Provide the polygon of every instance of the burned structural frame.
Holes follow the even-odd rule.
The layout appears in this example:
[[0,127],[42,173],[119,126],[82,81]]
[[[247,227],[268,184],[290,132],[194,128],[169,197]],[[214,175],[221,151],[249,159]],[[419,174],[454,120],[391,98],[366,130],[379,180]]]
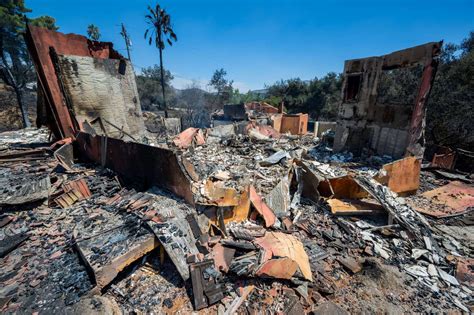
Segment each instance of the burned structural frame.
[[[128,181],[141,183],[144,189],[156,186],[172,192],[190,204],[194,203],[190,181],[178,157],[173,151],[133,142],[127,142],[107,136],[97,136],[88,133],[83,132],[81,124],[74,110],[76,104],[68,102],[68,95],[64,85],[65,81],[61,80],[54,57],[63,56],[75,57],[74,56],[95,58],[93,63],[100,64],[108,59],[115,61],[124,60],[122,56],[114,50],[112,43],[91,41],[83,36],[74,34],[66,34],[28,25],[25,37],[27,44],[38,74],[39,88],[45,99],[47,123],[59,139],[69,137],[77,140],[74,142],[77,156],[81,160],[88,160],[112,169]],[[139,161],[139,163],[129,163],[132,161]],[[100,115],[100,111],[94,114]],[[82,80],[78,85],[83,84]]]
[[177,155],[171,150],[155,147],[143,144],[125,141],[104,136],[93,135],[81,132],[77,135],[75,149],[81,158],[96,163],[113,170],[130,182],[139,183],[146,189],[155,186],[165,189],[184,199],[189,204],[194,205],[193,194],[191,188],[191,183],[183,166]]
[[[334,152],[348,150],[357,155],[361,154],[363,148],[367,148],[373,153],[381,155],[390,155],[397,158],[407,155],[422,157],[424,149],[424,131],[427,100],[433,83],[437,68],[442,42],[431,42],[426,44],[398,51],[382,56],[349,60],[345,61],[342,97],[342,102],[339,109],[334,146]],[[377,89],[383,71],[413,67],[418,65],[423,66],[423,71],[416,95],[414,104],[384,104],[379,102]]]
[[118,52],[113,49],[113,44],[108,42],[97,42],[88,40],[86,37],[75,34],[65,34],[49,30],[44,28],[28,25],[25,36],[25,40],[31,57],[34,63],[38,77],[39,94],[43,97],[45,106],[40,107],[38,111],[40,118],[39,125],[48,125],[58,138],[75,137],[76,133],[81,130],[77,121],[71,104],[68,104],[65,93],[57,74],[56,67],[53,61],[54,55],[70,55],[99,58],[104,59],[125,59]]

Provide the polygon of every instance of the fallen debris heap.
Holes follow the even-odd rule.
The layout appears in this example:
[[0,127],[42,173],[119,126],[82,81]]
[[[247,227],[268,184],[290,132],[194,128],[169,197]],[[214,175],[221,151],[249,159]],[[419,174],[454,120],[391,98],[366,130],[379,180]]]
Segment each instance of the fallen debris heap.
[[[114,84],[126,84],[130,63],[123,64],[111,47],[102,43],[93,50],[80,51],[80,56],[70,56],[64,41],[69,38],[89,49],[92,43],[83,38],[31,28],[29,34],[36,66],[42,80],[41,87],[47,96],[49,114],[60,119],[50,123],[51,128],[61,140],[50,144],[47,129],[28,129],[0,134],[0,283],[0,310],[4,313],[42,313],[67,312],[80,313],[105,310],[109,313],[189,313],[196,311],[222,314],[251,313],[317,314],[439,312],[462,311],[468,313],[474,310],[472,215],[474,200],[472,176],[423,166],[420,158],[409,156],[395,160],[387,156],[354,157],[347,152],[333,154],[326,141],[306,132],[307,116],[291,116],[296,132],[283,133],[257,120],[242,121],[207,129],[190,128],[168,139],[161,148],[141,143],[141,123],[135,118],[120,117],[107,123],[108,110],[86,111],[87,101],[75,91],[76,83],[87,79],[67,71],[70,63],[88,67],[92,58],[104,58],[95,62],[122,75]],[[123,107],[140,110],[125,90]],[[47,53],[54,46],[62,47],[59,56]],[[57,56],[61,69],[51,66]],[[403,143],[403,151],[414,142]],[[249,110],[263,109],[254,104]],[[264,111],[276,113],[264,105]],[[123,119],[124,125],[114,125]]]
[[[133,178],[131,169],[112,161],[115,149],[114,139],[80,135],[75,142],[54,146],[23,143],[2,143],[0,170],[4,188],[0,197],[2,212],[2,311],[53,311],[98,299],[98,294],[124,311],[188,312],[205,308],[226,313],[265,310],[272,312],[322,312],[326,310],[373,312],[390,309],[397,311],[439,311],[456,307],[467,312],[472,308],[472,220],[472,185],[438,178],[432,170],[421,170],[419,192],[402,198],[391,190],[378,174],[387,174],[387,166],[377,168],[355,163],[324,164],[314,159],[320,144],[310,136],[260,140],[247,135],[237,135],[214,142],[194,143],[185,149],[170,150],[176,165],[171,169],[182,178],[172,185],[172,178],[153,181],[145,175]],[[54,152],[78,144],[77,153],[68,164]],[[0,135],[0,139],[30,136],[37,143],[36,131],[26,131]],[[124,142],[116,144],[133,154],[137,144]],[[461,194],[443,193],[444,183],[455,186]],[[439,198],[426,199],[427,194],[445,196],[447,203],[441,206]],[[438,219],[442,206],[454,209]],[[94,143],[108,143],[106,152]],[[26,168],[31,177],[23,177]],[[89,164],[96,153],[95,164]]]

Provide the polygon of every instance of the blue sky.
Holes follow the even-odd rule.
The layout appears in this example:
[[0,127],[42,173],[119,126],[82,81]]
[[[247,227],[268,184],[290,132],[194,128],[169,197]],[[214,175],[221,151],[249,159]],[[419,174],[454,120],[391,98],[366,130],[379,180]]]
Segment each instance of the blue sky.
[[[164,51],[164,66],[175,75],[174,86],[182,89],[195,81],[204,88],[215,69],[224,68],[240,90],[259,89],[278,80],[299,77],[305,80],[322,76],[331,71],[341,72],[344,60],[382,54],[427,42],[441,40],[458,43],[474,28],[474,0],[462,1],[411,0],[407,1],[337,1],[229,0],[165,0],[159,2],[171,15],[178,42]],[[65,0],[26,0],[27,6],[33,10],[30,16],[51,15],[56,19],[61,32],[85,34],[87,25],[93,23],[99,27],[102,35],[101,40],[114,42],[115,48],[125,55],[125,46],[120,34],[120,23],[125,23],[133,41],[132,60],[137,72],[143,67],[158,63],[158,51],[148,45],[142,37],[147,26],[144,20],[147,5],[157,3],[152,1],[132,0],[124,1],[94,0],[69,1]]]

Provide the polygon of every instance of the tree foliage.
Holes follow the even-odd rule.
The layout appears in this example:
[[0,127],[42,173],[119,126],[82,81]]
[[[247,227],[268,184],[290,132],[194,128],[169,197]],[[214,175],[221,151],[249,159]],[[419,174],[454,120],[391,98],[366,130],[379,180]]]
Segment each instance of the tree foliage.
[[21,111],[24,125],[28,127],[29,123],[26,109],[23,103],[23,91],[27,83],[35,81],[35,75],[32,63],[29,57],[25,42],[22,35],[25,31],[27,22],[33,25],[44,27],[54,30],[59,29],[55,24],[55,19],[48,16],[43,16],[33,19],[27,18],[26,14],[32,12],[25,5],[23,0],[0,0],[0,77],[5,83],[13,88]]
[[[160,84],[161,78],[161,68],[157,65],[143,68],[141,74],[136,76],[138,91],[142,108],[145,110],[156,111],[163,108],[163,98],[162,89]],[[172,104],[176,93],[171,85],[171,82],[174,78],[170,71],[164,69],[164,75],[165,91],[167,99],[171,100]]]
[[165,77],[163,63],[163,57],[162,52],[165,47],[165,40],[171,47],[174,40],[177,41],[177,36],[171,26],[171,17],[158,3],[155,8],[148,6],[149,13],[144,17],[149,27],[145,32],[144,36],[150,45],[155,44],[159,51],[160,66],[161,72],[160,78],[162,89],[162,102],[165,113],[166,119],[168,116],[166,101],[165,82]]
[[428,141],[436,144],[462,148],[467,150],[474,151],[474,47],[474,32],[471,32],[459,45],[453,44],[448,44],[444,46],[434,85],[428,102],[426,135]]
[[95,41],[99,41],[101,36],[99,29],[96,25],[92,24],[89,24],[87,28],[87,35],[90,40]]
[[226,78],[227,72],[222,68],[214,71],[214,72],[208,85],[215,90],[215,94],[213,96],[211,100],[211,104],[212,110],[218,109],[222,109],[224,104],[229,103],[234,91],[232,86],[234,81]]
[[299,78],[279,81],[267,87],[268,91],[265,101],[275,106],[277,106],[284,102],[285,109],[290,113],[298,113],[300,112],[309,113],[313,119],[325,119],[332,120],[336,118],[338,107],[340,100],[342,81],[342,76],[332,72],[320,79],[316,78],[308,81],[304,81]]

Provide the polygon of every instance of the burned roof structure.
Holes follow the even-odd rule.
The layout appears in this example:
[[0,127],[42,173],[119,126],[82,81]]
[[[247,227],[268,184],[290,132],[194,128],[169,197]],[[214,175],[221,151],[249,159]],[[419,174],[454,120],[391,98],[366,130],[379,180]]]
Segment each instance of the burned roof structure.
[[[381,155],[388,155],[398,158],[406,154],[421,157],[423,156],[426,106],[437,68],[442,42],[433,42],[399,51],[381,56],[349,60],[345,61],[342,97],[342,102],[339,109],[334,146],[335,153],[346,150],[360,156],[362,148],[367,148],[372,152],[366,152]],[[416,85],[404,86],[404,90],[391,93],[390,89],[391,79],[397,79],[399,84],[403,79],[403,75],[411,75],[418,78]],[[397,71],[405,71],[405,74]]]

